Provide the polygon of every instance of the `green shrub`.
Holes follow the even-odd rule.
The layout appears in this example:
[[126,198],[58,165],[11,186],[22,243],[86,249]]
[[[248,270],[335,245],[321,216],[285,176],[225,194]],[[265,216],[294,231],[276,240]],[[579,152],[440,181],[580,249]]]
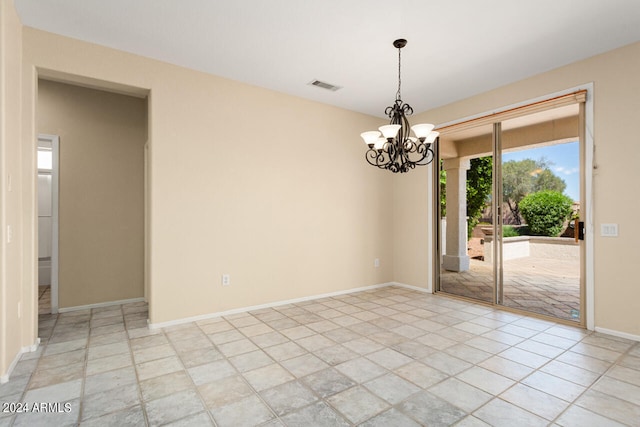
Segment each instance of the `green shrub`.
[[519,206],[520,211],[526,222],[532,235],[538,235],[556,237],[563,231],[564,222],[569,218],[572,213],[572,201],[568,196],[556,191],[547,190],[529,194],[520,201]]
[[504,225],[503,228],[503,237],[516,237],[520,235],[520,234],[517,229],[510,225]]

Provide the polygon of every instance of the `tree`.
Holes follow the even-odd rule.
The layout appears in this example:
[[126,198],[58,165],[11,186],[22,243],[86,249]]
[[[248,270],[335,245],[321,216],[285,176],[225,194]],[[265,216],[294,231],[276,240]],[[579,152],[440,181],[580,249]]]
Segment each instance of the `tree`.
[[[467,214],[468,220],[467,224],[469,239],[471,235],[473,228],[477,225],[482,212],[486,206],[490,194],[492,189],[492,156],[470,159],[470,168],[467,173],[466,189],[467,203]],[[446,216],[446,172],[441,169],[439,178],[440,182],[440,205],[442,218]]]
[[566,183],[549,169],[552,163],[543,158],[537,160],[529,159],[525,159],[518,161],[513,160],[503,163],[502,169],[503,191],[503,200],[508,206],[516,223],[521,224],[520,218],[521,218],[519,206],[520,201],[528,194],[545,190],[551,190],[559,193],[563,193],[566,187]]
[[533,191],[536,192],[547,190],[555,191],[561,193],[563,193],[566,188],[566,184],[565,181],[556,175],[549,169],[545,169],[538,174],[534,182]]
[[467,194],[467,198],[468,236],[471,237],[473,228],[477,225],[484,209],[488,202],[492,189],[492,156],[471,159],[470,164],[470,168],[467,174],[466,190]]

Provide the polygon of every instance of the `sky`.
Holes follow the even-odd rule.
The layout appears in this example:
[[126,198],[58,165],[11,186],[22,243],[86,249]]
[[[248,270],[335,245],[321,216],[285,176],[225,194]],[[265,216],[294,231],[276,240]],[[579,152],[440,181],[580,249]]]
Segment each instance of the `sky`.
[[512,160],[517,161],[527,159],[539,160],[544,158],[550,165],[550,169],[559,177],[564,180],[567,186],[564,193],[575,201],[579,201],[579,146],[578,142],[572,142],[561,144],[511,152],[504,152],[502,156],[503,163]]

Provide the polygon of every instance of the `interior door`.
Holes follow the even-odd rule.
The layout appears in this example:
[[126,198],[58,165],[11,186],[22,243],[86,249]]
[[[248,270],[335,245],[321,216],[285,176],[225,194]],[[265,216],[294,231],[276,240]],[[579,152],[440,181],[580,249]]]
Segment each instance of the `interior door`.
[[[48,313],[57,313],[58,307],[58,164],[59,140],[58,136],[41,134],[38,138],[37,152],[38,184],[38,273],[39,296],[45,295],[49,302],[41,314]],[[44,288],[50,286],[49,290]]]

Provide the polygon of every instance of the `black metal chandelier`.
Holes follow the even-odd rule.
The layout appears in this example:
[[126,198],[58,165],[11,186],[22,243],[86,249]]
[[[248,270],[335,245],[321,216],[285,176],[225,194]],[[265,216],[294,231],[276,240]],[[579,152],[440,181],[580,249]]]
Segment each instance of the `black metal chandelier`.
[[[385,109],[385,113],[390,119],[390,125],[380,126],[379,131],[370,131],[362,133],[361,136],[369,148],[366,153],[366,159],[368,163],[381,169],[387,169],[394,173],[405,173],[417,166],[426,165],[432,162],[435,155],[431,145],[438,142],[439,132],[433,131],[434,124],[418,124],[411,127],[406,116],[414,114],[411,106],[403,102],[401,98],[401,50],[408,41],[404,39],[398,39],[392,43],[398,50],[398,87],[395,102]],[[410,136],[410,129],[412,129],[415,136]]]

